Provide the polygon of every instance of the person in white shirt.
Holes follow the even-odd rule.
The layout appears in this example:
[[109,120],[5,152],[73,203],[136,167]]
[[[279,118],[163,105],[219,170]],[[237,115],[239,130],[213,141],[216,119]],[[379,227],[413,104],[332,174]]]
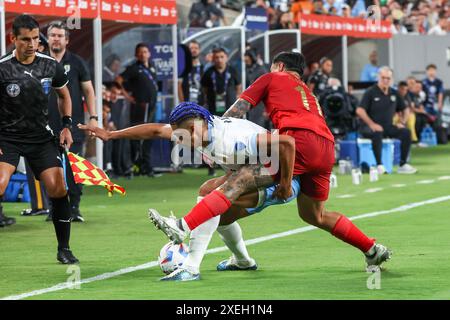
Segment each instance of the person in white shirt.
[[439,20],[437,25],[432,28],[428,31],[428,35],[445,35],[447,34],[447,30],[448,20],[445,14],[445,12],[441,12],[439,15]]

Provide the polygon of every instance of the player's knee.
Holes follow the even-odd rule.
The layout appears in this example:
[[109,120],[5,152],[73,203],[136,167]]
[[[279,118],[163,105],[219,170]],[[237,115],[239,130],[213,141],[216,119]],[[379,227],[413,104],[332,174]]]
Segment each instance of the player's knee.
[[8,179],[1,177],[0,178],[0,196],[2,196],[5,192],[9,181],[8,180]]
[[321,211],[319,210],[309,209],[307,210],[303,210],[299,211],[300,218],[307,223],[317,227],[321,227],[323,223],[323,216]]
[[67,192],[67,191],[64,186],[55,185],[53,186],[46,187],[48,194],[50,198],[62,198],[66,196]]

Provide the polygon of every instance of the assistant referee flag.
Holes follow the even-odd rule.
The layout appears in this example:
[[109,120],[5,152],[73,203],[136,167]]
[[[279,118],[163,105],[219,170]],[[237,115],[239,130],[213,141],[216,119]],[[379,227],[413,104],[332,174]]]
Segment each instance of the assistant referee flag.
[[113,191],[117,192],[123,195],[127,194],[124,188],[110,181],[109,177],[100,169],[96,166],[91,163],[87,160],[73,153],[68,152],[68,156],[75,180],[76,183],[87,185],[93,185],[104,186],[108,191],[108,195],[112,196]]

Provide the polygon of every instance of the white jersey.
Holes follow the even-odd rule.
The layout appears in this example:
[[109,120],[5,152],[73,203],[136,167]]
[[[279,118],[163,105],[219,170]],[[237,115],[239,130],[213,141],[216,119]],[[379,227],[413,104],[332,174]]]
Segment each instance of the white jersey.
[[258,164],[257,134],[268,133],[266,129],[254,123],[247,120],[234,118],[218,117],[214,116],[212,122],[208,124],[208,132],[210,144],[206,147],[196,149],[203,154],[204,161],[209,164],[216,163],[223,167],[226,171],[235,170],[246,164]]

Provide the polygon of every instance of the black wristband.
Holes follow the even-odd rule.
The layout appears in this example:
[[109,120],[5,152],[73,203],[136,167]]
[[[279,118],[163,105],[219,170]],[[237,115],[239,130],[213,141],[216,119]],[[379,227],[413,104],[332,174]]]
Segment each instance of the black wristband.
[[63,116],[62,118],[62,122],[63,128],[73,129],[72,128],[72,118],[69,116]]
[[89,120],[95,119],[94,120],[98,121],[98,116],[90,116]]

